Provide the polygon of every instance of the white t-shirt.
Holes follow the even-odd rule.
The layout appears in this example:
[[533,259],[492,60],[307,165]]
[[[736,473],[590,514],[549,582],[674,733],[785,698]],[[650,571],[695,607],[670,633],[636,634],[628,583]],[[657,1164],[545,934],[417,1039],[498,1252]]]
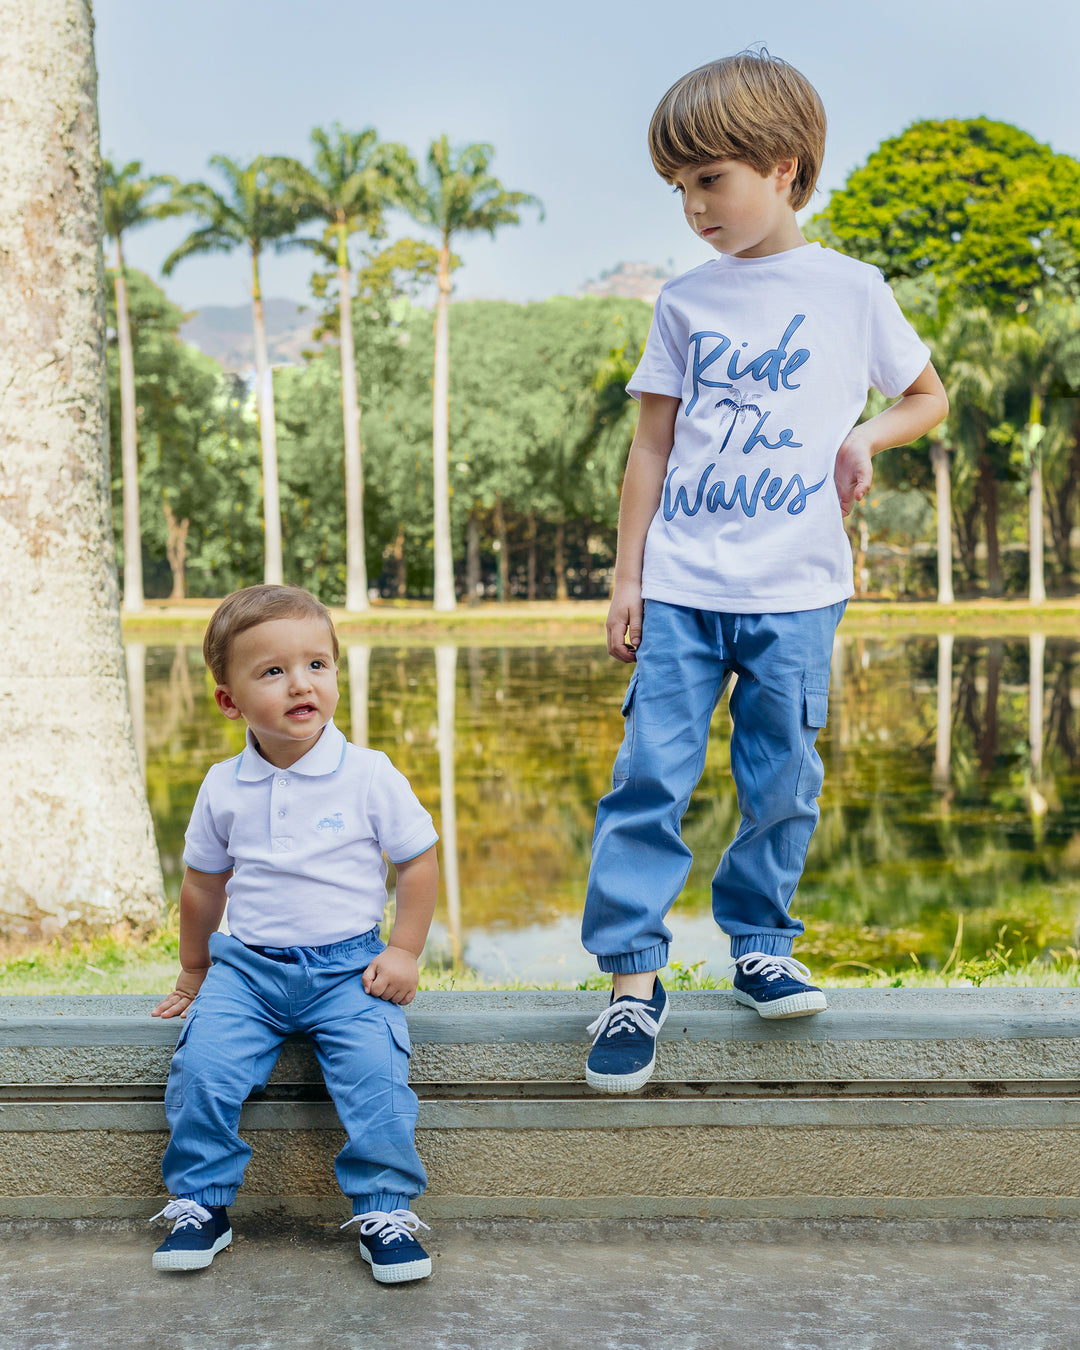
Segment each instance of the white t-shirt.
[[763,258],[717,257],[663,286],[643,356],[627,388],[634,397],[646,392],[681,398],[661,502],[648,531],[643,564],[642,597],[695,608],[736,613],[787,612],[828,606],[853,594],[852,559],[833,478],[836,451],[863,411],[870,386],[891,397],[901,394],[925,368],[931,353],[908,323],[878,269],[813,243]]
[[228,931],[246,944],[277,947],[325,945],[364,933],[381,921],[386,901],[384,852],[397,864],[418,856],[438,840],[431,818],[384,753],[351,745],[333,723],[328,723],[315,745],[288,769],[277,769],[260,755],[249,729],[246,748],[239,756],[211,767],[200,788],[185,838],[184,862],[204,873],[234,871],[226,886]]

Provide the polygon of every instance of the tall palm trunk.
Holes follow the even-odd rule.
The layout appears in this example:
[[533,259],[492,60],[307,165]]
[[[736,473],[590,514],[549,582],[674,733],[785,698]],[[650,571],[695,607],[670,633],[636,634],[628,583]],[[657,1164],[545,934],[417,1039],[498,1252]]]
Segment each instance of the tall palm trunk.
[[937,542],[938,604],[952,604],[954,599],[952,576],[952,528],[951,485],[949,453],[939,441],[931,444],[931,458],[935,476]]
[[455,599],[451,545],[449,499],[449,451],[448,440],[449,398],[448,379],[449,357],[448,304],[452,288],[450,280],[450,250],[448,238],[444,235],[438,258],[433,393],[433,483],[434,529],[434,607],[436,611],[448,612],[455,608]]
[[117,269],[114,283],[117,330],[121,416],[122,503],[124,558],[123,609],[130,613],[141,613],[144,609],[139,498],[138,458],[133,352],[126,285],[126,274],[121,238],[117,236]]
[[1040,443],[1043,432],[1041,417],[1041,397],[1035,392],[1032,396],[1029,424],[1031,463],[1029,489],[1029,598],[1031,603],[1042,603],[1046,600],[1045,581],[1043,526],[1043,493],[1042,462]]
[[282,584],[283,578],[281,520],[272,373],[269,362],[259,276],[258,253],[252,250],[253,318],[256,377],[256,404],[258,413],[261,451],[264,520],[264,581],[268,584]]
[[341,254],[346,247],[344,237],[339,248],[338,277],[340,336],[340,358],[344,431],[346,514],[346,585],[345,608],[352,613],[369,610],[367,574],[366,570],[363,503],[362,450],[360,438],[360,420],[351,311],[351,272],[346,257],[342,261]]
[[0,331],[0,574],[0,644],[7,658],[0,688],[0,818],[0,929],[54,933],[70,922],[148,921],[162,914],[163,886],[134,742],[121,641],[110,504],[104,265],[101,250],[100,162],[91,9],[88,0],[0,0],[0,85],[6,113],[0,121],[0,163],[5,165],[0,210]]

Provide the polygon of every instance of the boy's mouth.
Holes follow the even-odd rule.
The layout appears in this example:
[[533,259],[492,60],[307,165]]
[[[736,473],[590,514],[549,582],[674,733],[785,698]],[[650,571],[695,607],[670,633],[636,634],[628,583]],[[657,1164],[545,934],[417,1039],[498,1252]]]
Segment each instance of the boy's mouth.
[[313,715],[318,711],[313,704],[307,703],[303,703],[288,710],[286,715],[291,718],[302,718]]

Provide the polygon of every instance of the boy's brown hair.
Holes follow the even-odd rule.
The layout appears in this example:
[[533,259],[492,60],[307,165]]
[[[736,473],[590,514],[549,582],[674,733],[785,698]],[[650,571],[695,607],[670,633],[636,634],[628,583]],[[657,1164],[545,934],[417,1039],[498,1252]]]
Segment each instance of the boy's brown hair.
[[203,644],[204,660],[216,683],[220,685],[227,683],[227,668],[232,641],[239,634],[260,624],[284,618],[322,618],[328,626],[335,664],[339,656],[339,643],[329,611],[313,594],[297,586],[268,584],[248,587],[231,593],[216,609],[207,628]]
[[793,67],[764,50],[743,52],[712,62],[684,75],[662,98],[649,125],[649,147],[655,170],[669,183],[682,167],[726,159],[743,161],[765,177],[782,159],[798,158],[798,169],[790,190],[790,204],[795,211],[810,201],[824,154],[826,119],[822,102],[810,82]]

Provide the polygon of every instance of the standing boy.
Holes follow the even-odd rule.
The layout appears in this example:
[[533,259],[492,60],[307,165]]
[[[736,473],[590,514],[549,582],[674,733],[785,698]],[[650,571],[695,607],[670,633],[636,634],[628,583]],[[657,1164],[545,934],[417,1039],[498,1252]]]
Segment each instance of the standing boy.
[[[948,403],[925,346],[909,326],[878,270],[805,240],[794,215],[811,197],[824,149],[825,117],[818,95],[801,73],[765,52],[745,52],[690,72],[664,96],[652,119],[648,140],[655,169],[680,194],[687,223],[718,255],[663,287],[642,359],[627,388],[642,405],[623,483],[613,595],[607,621],[607,650],[618,660],[637,664],[624,701],[625,736],[614,767],[612,792],[598,804],[582,941],[614,979],[611,1003],[593,1025],[586,1081],[604,1092],[634,1091],[649,1079],[668,1002],[656,972],[667,963],[671,934],[662,921],[685,882],[692,859],[679,825],[703,769],[711,715],[733,673],[731,762],[742,819],[712,881],[713,916],[731,939],[736,999],[767,1017],[796,1017],[823,1010],[827,1002],[791,949],[804,926],[787,913],[816,823],[823,771],[814,740],[825,723],[833,636],[853,588],[851,553],[841,519],[871,486],[873,454],[916,439],[944,418]],[[871,386],[899,401],[857,426]]]
[[[171,1136],[161,1169],[172,1200],[161,1213],[175,1226],[152,1260],[159,1270],[200,1270],[232,1240],[228,1212],[252,1152],[236,1133],[243,1101],[265,1086],[287,1034],[307,1031],[348,1139],[334,1167],[360,1228],[360,1252],[379,1282],[395,1283],[429,1276],[432,1262],[414,1237],[421,1223],[410,1207],[427,1182],[413,1142],[418,1102],[407,1081],[410,1044],[403,1007],[415,997],[421,955],[435,905],[438,873],[432,819],[384,754],[349,744],[331,720],[337,704],[338,641],[327,609],[300,588],[266,585],[234,592],[215,611],[204,640],[204,657],[216,683],[215,700],[225,717],[247,723],[246,747],[238,757],[211,767],[198,795],[187,834],[180,904],[180,977],[153,1015],[187,1017],[172,1060],[165,1101]],[[386,901],[384,852],[396,865],[396,920],[387,946],[378,929]],[[229,935],[217,931],[228,901]]]

